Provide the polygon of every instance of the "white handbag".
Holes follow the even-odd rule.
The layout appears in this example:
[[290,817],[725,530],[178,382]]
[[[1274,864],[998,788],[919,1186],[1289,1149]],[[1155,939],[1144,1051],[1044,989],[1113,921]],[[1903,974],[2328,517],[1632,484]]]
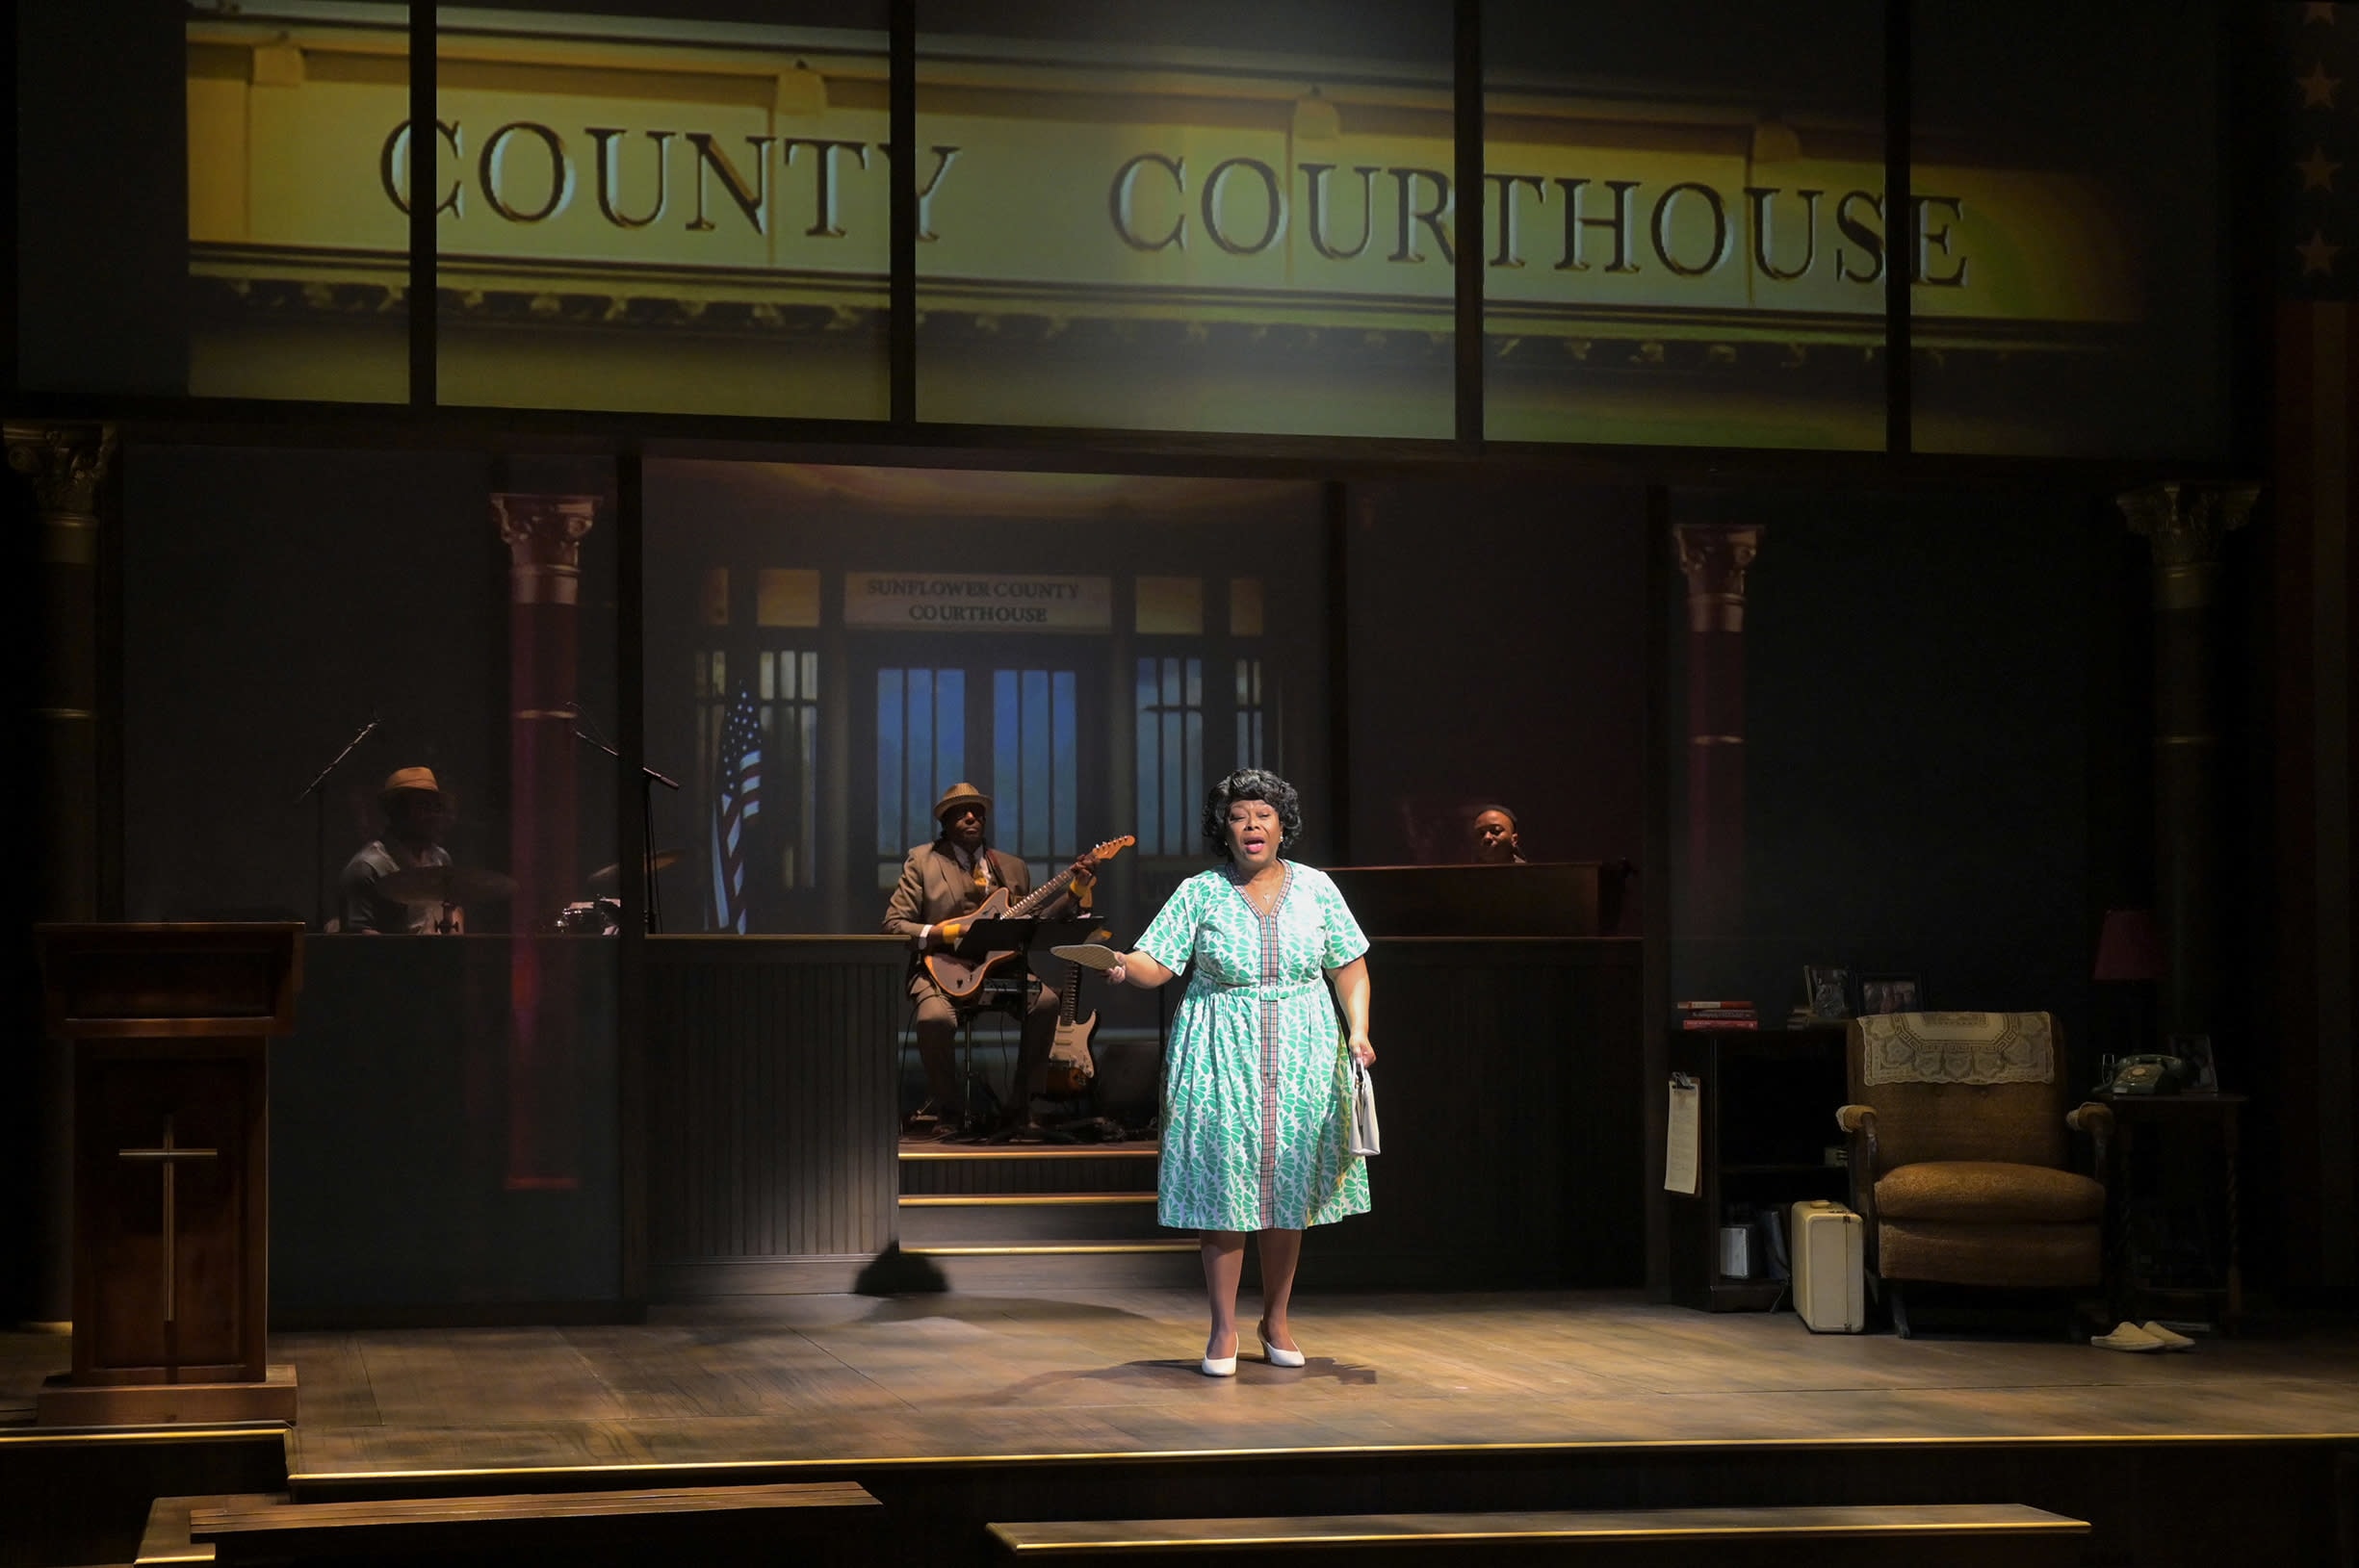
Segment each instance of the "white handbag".
[[1349,1106],[1348,1151],[1355,1156],[1373,1156],[1381,1153],[1381,1138],[1371,1074],[1368,1068],[1355,1061],[1352,1065],[1353,1086]]

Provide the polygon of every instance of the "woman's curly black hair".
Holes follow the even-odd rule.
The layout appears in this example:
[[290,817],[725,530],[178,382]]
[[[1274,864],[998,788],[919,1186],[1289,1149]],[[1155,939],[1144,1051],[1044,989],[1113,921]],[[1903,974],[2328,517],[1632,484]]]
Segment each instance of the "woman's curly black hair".
[[1214,784],[1207,794],[1202,823],[1207,845],[1214,859],[1229,859],[1227,825],[1231,805],[1239,801],[1264,801],[1277,810],[1282,832],[1281,849],[1294,842],[1303,826],[1299,791],[1288,782],[1266,769],[1247,768],[1233,772]]

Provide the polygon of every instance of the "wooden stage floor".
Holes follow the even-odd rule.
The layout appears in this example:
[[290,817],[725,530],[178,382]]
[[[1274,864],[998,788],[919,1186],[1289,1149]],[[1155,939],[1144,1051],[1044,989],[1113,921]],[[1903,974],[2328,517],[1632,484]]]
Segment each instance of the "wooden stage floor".
[[[2241,1439],[2352,1440],[2359,1431],[2359,1325],[2336,1319],[2166,1354],[2128,1355],[2067,1343],[1975,1337],[1811,1336],[1791,1314],[1707,1315],[1615,1294],[1304,1297],[1296,1318],[1309,1367],[1284,1372],[1247,1358],[1231,1381],[1200,1375],[1201,1302],[1193,1292],[1161,1290],[1018,1296],[797,1297],[664,1309],[640,1325],[284,1333],[273,1337],[272,1358],[297,1366],[302,1411],[287,1455],[295,1481],[541,1469],[817,1465],[1043,1456],[1148,1456],[1520,1448]],[[0,1337],[0,1422],[25,1422],[39,1376],[64,1366],[65,1341]]]

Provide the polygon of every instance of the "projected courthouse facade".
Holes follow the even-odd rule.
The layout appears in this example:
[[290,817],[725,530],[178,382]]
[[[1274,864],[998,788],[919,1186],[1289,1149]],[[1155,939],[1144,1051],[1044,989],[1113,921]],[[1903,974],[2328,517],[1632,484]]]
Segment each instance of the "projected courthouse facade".
[[[1449,435],[1454,202],[1448,74],[1205,49],[1145,65],[1110,50],[1005,41],[920,54],[918,118],[920,417],[929,421],[1439,437]],[[1489,86],[1483,228],[1491,439],[1874,448],[1881,443],[1885,270],[1908,270],[1926,371],[1972,380],[1981,365],[2041,365],[2035,381],[2070,380],[2150,327],[2136,232],[2103,184],[2084,174],[1974,157],[1920,132],[1905,213],[1885,212],[1880,127],[1871,94],[1855,117],[1778,116],[1748,104],[1632,97],[1493,71]],[[444,401],[880,419],[886,410],[887,69],[881,35],[511,14],[506,23],[444,22],[435,162]],[[189,51],[192,262],[200,315],[191,379],[197,394],[399,398],[409,191],[405,35],[392,7],[378,25],[289,13],[194,21]],[[2001,398],[1919,447],[2026,451],[2053,439],[2040,410]]]

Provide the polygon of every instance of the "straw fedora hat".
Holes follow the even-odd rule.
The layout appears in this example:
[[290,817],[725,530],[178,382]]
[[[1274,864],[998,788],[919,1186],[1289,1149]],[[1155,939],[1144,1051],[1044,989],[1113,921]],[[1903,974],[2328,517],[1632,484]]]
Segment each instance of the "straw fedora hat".
[[972,784],[962,781],[949,786],[937,803],[934,813],[938,821],[946,821],[954,809],[970,805],[978,806],[988,812],[992,805],[991,799]]
[[438,795],[442,793],[435,776],[430,768],[423,766],[412,766],[398,769],[388,776],[380,792],[380,798],[389,801],[399,794],[412,791]]

